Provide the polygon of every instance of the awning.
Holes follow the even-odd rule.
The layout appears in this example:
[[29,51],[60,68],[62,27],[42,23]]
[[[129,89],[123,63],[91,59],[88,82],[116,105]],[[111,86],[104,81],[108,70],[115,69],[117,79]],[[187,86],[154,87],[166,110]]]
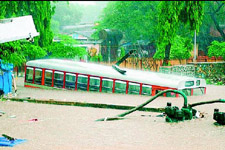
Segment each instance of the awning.
[[0,21],[0,43],[4,43],[8,42],[13,41],[30,38],[32,38],[39,35],[39,34],[36,30],[33,20],[32,16],[30,15],[26,16],[18,17],[14,18],[2,19]]

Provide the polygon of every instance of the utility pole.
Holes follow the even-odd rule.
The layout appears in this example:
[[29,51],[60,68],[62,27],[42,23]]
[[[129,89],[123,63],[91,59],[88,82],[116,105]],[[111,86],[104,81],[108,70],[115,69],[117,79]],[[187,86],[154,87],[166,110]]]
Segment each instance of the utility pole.
[[108,46],[108,62],[110,65],[110,58],[111,46],[111,41],[107,42],[109,43]]
[[197,50],[196,45],[196,31],[195,29],[194,42],[194,63],[196,60],[196,54],[197,56],[196,52],[196,48]]

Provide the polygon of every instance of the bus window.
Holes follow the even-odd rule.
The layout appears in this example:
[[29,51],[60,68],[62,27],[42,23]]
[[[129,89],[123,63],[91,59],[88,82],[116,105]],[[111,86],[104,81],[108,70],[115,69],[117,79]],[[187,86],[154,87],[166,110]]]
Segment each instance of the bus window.
[[[160,96],[172,97],[176,97],[176,93],[172,92],[169,92],[165,93],[162,95]],[[154,94],[157,94],[165,90],[156,90],[156,93]],[[190,91],[184,91],[186,92],[184,93],[188,92]],[[182,91],[183,93],[183,90]],[[187,94],[185,94],[185,95],[186,95]]]
[[182,89],[182,92],[187,96],[191,96],[191,89]]
[[122,81],[115,81],[115,93],[126,93],[126,82]]
[[152,87],[148,85],[142,85],[142,95],[151,95],[152,93]]
[[45,85],[50,86],[52,85],[52,71],[50,70],[45,70]]
[[92,91],[99,91],[100,83],[100,78],[96,77],[90,77],[90,81],[89,90]]
[[78,75],[77,89],[82,90],[87,90],[87,87],[88,77],[84,75]]
[[189,87],[194,86],[194,81],[186,81],[185,83],[185,87]]
[[205,88],[203,87],[199,87],[201,88],[194,88],[193,91],[193,95],[196,96],[203,95],[204,93]]
[[75,74],[67,73],[66,74],[66,79],[65,84],[65,88],[70,89],[75,89],[76,75]]
[[64,73],[62,72],[55,71],[54,76],[54,86],[56,87],[63,88],[63,87]]
[[140,88],[140,84],[129,82],[129,86],[128,91],[129,94],[139,94]]
[[39,84],[41,85],[42,75],[42,70],[40,69],[35,69],[35,78],[34,83]]
[[102,79],[102,92],[112,93],[113,84],[113,80],[109,79]]
[[33,79],[33,68],[29,67],[27,67],[26,70],[26,82],[31,83],[32,83]]

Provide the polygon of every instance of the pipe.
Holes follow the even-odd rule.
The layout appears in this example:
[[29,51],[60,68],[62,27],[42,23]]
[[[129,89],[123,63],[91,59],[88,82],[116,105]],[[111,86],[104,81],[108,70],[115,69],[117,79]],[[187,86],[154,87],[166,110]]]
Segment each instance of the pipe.
[[128,51],[130,52],[128,53],[124,56],[117,62],[115,63],[117,64],[112,65],[112,68],[119,72],[119,73],[124,74],[126,73],[126,70],[121,70],[123,69],[119,68],[119,65],[125,60],[135,51],[137,50],[130,50],[132,51]]
[[115,65],[119,66],[119,65],[131,55],[133,55],[131,54],[137,50],[132,50],[130,51],[117,62],[116,63]]
[[201,102],[190,104],[189,103],[189,107],[194,107],[200,105],[208,104],[215,103],[225,103],[225,99],[217,99],[219,100],[215,100],[209,101]]
[[118,115],[116,117],[108,118],[109,117],[99,119],[95,121],[103,121],[112,120],[116,120],[116,118],[124,117],[125,116],[135,111],[136,111],[141,108],[148,104],[154,100],[158,97],[164,94],[165,93],[172,92],[182,95],[184,99],[184,106],[182,107],[186,108],[188,107],[187,102],[187,98],[185,94],[183,92],[175,90],[169,89],[167,90],[165,90],[157,94],[153,97],[148,100],[144,103],[128,111]]

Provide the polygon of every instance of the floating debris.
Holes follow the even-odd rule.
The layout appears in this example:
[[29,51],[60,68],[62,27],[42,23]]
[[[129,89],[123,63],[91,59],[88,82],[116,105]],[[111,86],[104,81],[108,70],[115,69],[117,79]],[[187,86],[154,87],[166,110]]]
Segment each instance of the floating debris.
[[3,147],[3,146],[6,147],[12,147],[18,144],[20,144],[25,142],[28,140],[22,139],[17,139],[12,137],[5,134],[2,134],[3,137],[0,137],[0,146]]
[[11,115],[13,116],[9,116],[9,118],[16,118],[16,115]]
[[37,119],[31,119],[27,121],[34,122],[38,121],[38,119]]
[[5,112],[0,110],[1,115],[2,114],[5,114]]

